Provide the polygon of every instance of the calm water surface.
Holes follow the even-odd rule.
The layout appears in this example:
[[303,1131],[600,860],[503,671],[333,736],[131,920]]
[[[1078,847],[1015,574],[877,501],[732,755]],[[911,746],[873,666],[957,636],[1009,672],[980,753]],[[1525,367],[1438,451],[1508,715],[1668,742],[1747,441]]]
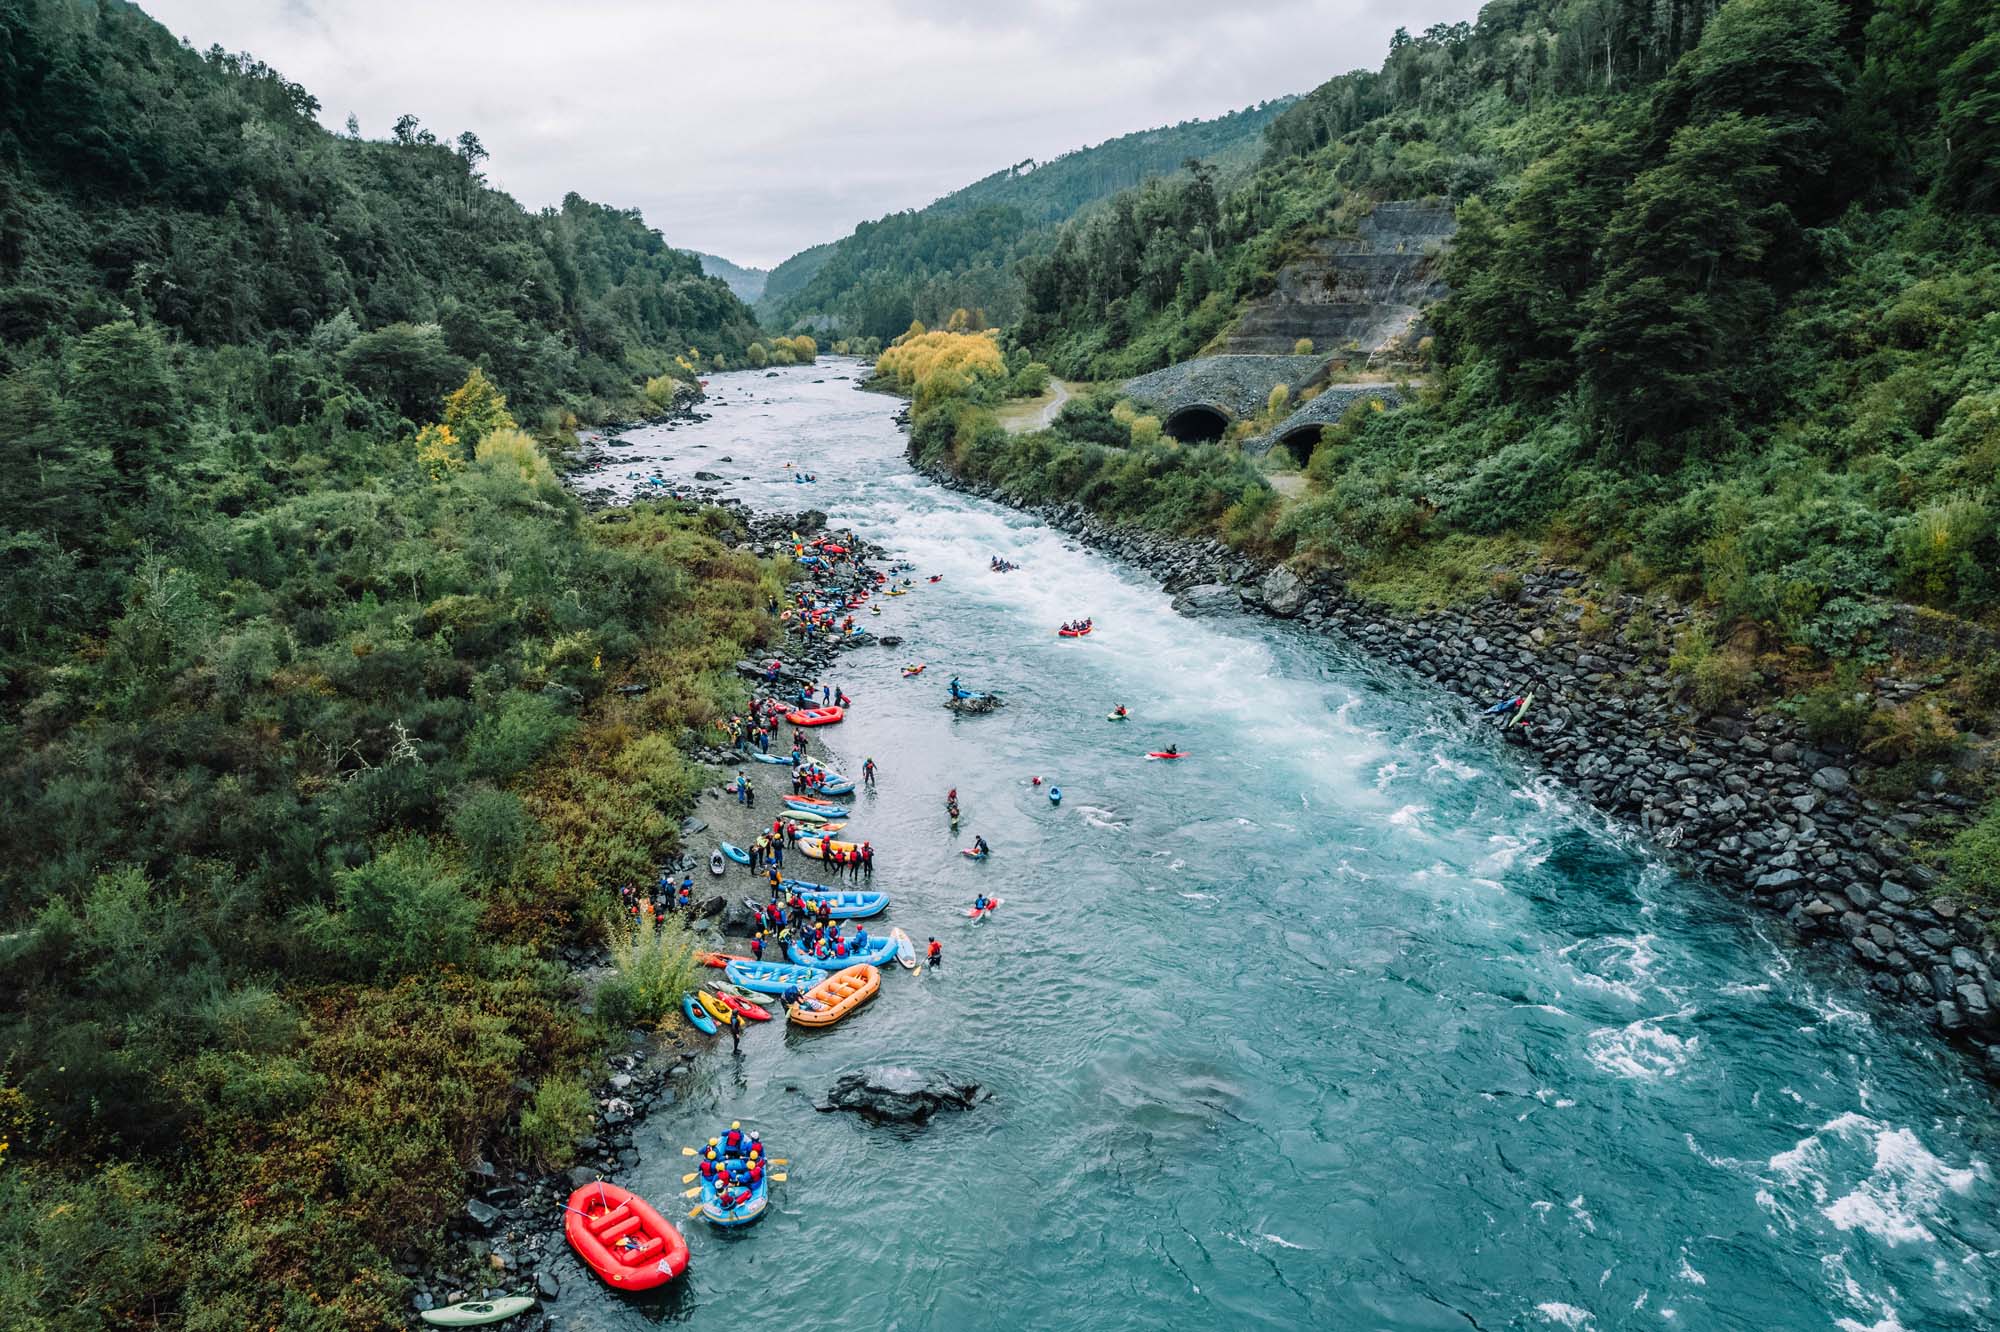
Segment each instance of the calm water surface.
[[[767,1025],[701,1066],[678,1106],[654,1114],[637,1135],[646,1161],[623,1181],[666,1205],[680,1202],[681,1146],[739,1117],[793,1162],[770,1215],[742,1235],[688,1221],[690,1275],[663,1301],[622,1302],[565,1259],[560,1310],[568,1327],[1004,1328],[1971,1329],[2000,1325],[1995,1104],[1962,1064],[1715,890],[1684,878],[1516,763],[1452,703],[1331,643],[1264,620],[1186,621],[1146,576],[1080,548],[1035,520],[944,490],[910,472],[890,398],[856,392],[851,361],[713,377],[711,421],[638,434],[599,477],[624,492],[709,469],[753,506],[821,508],[945,580],[890,601],[869,627],[906,636],[903,649],[852,653],[835,680],[858,705],[829,741],[850,772],[872,754],[883,775],[853,824],[877,845],[891,924],[944,941],[946,970],[928,979],[893,970],[873,1005],[827,1033]],[[940,1068],[978,1080],[996,1099],[912,1133],[813,1112],[811,1103],[839,1073],[878,1062]],[[956,719],[938,705],[951,672],[1011,700],[993,717]],[[1006,899],[995,920],[973,928],[962,909],[981,887]],[[1058,640],[1055,625],[1089,614],[1100,628],[1090,641]],[[939,805],[955,784],[966,814],[955,836]],[[984,865],[955,854],[977,832],[996,850]],[[1141,758],[1171,741],[1192,755],[1176,765]],[[1059,810],[1028,782],[1034,774],[1064,788]],[[785,462],[815,471],[818,485],[792,485]],[[904,660],[931,664],[921,680],[898,678]],[[1024,567],[991,575],[995,553]],[[1122,701],[1136,720],[1103,720]]]

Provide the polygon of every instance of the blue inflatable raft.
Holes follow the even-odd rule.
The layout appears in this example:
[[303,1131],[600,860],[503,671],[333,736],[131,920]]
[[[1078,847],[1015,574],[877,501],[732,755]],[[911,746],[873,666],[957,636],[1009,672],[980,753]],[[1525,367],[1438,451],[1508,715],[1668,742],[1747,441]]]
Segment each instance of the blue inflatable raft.
[[849,942],[849,950],[845,955],[835,958],[819,958],[809,951],[801,940],[793,940],[788,945],[788,954],[794,962],[804,966],[818,967],[828,971],[837,971],[864,963],[881,967],[892,963],[899,949],[898,943],[891,937],[871,938],[867,949],[857,950]]
[[730,982],[744,989],[767,995],[782,995],[787,989],[795,988],[805,992],[831,974],[826,969],[816,966],[792,965],[778,962],[737,960],[727,963],[725,974]]

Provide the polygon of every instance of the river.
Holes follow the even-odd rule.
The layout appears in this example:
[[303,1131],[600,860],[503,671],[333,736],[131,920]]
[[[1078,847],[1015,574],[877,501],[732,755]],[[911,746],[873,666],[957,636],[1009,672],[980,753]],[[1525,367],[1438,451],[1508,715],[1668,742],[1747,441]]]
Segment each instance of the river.
[[[923,979],[892,968],[875,1003],[829,1032],[756,1027],[738,1057],[717,1053],[637,1135],[644,1163],[620,1181],[680,1210],[681,1146],[741,1118],[792,1162],[769,1216],[741,1235],[686,1221],[693,1266],[664,1300],[621,1303],[568,1261],[558,1308],[567,1327],[1006,1328],[1514,1328],[1975,1329],[2000,1322],[1999,1114],[1958,1056],[1878,1009],[1848,975],[1776,937],[1779,925],[1674,868],[1522,767],[1452,701],[1327,639],[1273,621],[1182,619],[1150,580],[1017,513],[949,491],[911,472],[889,398],[857,392],[854,362],[713,376],[707,422],[635,432],[593,482],[625,490],[707,469],[760,509],[816,507],[944,579],[884,605],[868,627],[907,638],[902,649],[849,653],[836,680],[857,705],[827,740],[851,772],[872,755],[882,774],[852,825],[876,845],[892,923],[945,944],[943,973]],[[878,1062],[938,1068],[978,1080],[994,1099],[909,1132],[811,1109],[837,1074]],[[939,706],[950,673],[1009,698],[996,716],[957,719]],[[1005,898],[994,920],[973,927],[962,910],[980,887]],[[1052,633],[1062,619],[1090,615],[1099,631],[1080,643]],[[955,836],[939,805],[955,784],[966,814]],[[955,854],[977,832],[995,849],[985,865]],[[1141,757],[1171,741],[1190,755],[1176,764]],[[791,484],[785,462],[812,469],[817,485]],[[1064,789],[1053,809],[1030,777]],[[995,553],[1023,568],[990,574]]]

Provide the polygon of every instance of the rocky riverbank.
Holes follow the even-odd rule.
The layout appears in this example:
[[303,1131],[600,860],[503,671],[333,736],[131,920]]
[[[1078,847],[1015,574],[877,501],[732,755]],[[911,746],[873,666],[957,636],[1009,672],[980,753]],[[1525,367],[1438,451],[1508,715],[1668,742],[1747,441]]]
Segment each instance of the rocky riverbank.
[[[1669,669],[1665,646],[1689,612],[1591,588],[1577,571],[1545,567],[1523,572],[1511,593],[1428,614],[1400,615],[1348,593],[1335,576],[1300,577],[1289,569],[1264,565],[1209,539],[1180,539],[1109,523],[1076,504],[1025,506],[1050,525],[1157,576],[1184,614],[1253,613],[1295,620],[1416,673],[1477,705],[1533,689],[1535,726],[1523,753],[1595,807],[1638,826],[1655,844],[1783,918],[1799,940],[1838,948],[1886,1002],[1965,1047],[1989,1077],[2000,1082],[2000,940],[1990,906],[1958,902],[1939,891],[1937,875],[1913,854],[1912,838],[1933,821],[1963,819],[1971,802],[1941,789],[1943,776],[1902,800],[1867,795],[1869,759],[1815,748],[1791,717],[1767,709],[1705,717],[1683,699],[1687,684]],[[1005,504],[1007,496],[936,467],[923,469],[940,483]],[[1884,681],[1879,686],[1893,702],[1918,693],[1916,682]]]
[[[636,1135],[650,1111],[675,1104],[688,1081],[696,1075],[697,1040],[635,1029],[622,1032],[622,1049],[607,1053],[598,1071],[591,1131],[576,1144],[577,1163],[562,1171],[543,1173],[481,1159],[473,1168],[463,1209],[446,1230],[444,1245],[424,1263],[415,1253],[402,1255],[395,1269],[412,1283],[408,1295],[412,1326],[426,1326],[414,1315],[460,1301],[529,1294],[544,1306],[507,1324],[521,1332],[548,1332],[563,1325],[558,1305],[564,1289],[555,1269],[565,1249],[562,1208],[572,1191],[589,1183],[627,1175],[643,1161]],[[694,909],[694,919],[712,923],[726,939],[748,928],[749,915],[732,889],[750,881],[731,874],[715,881],[690,845],[694,838],[750,843],[776,803],[774,797],[756,811],[744,807],[719,782],[702,791],[696,811],[681,823],[683,850],[658,868],[662,874],[695,876],[698,884],[712,885]],[[762,516],[708,487],[693,487],[676,498],[722,510],[733,518],[735,530],[722,533],[726,545],[763,557],[790,553],[793,533],[810,538],[826,531],[826,515],[815,510]],[[900,639],[862,634],[807,644],[795,639],[786,645],[776,684],[796,688],[828,677],[843,652],[874,646],[896,647]],[[601,946],[572,946],[559,952],[583,1005],[609,967],[609,953]],[[731,773],[746,764],[728,749],[696,743],[689,760]],[[863,559],[880,561],[882,551],[844,531],[840,541]],[[758,662],[738,662],[738,674],[762,683],[765,671]],[[759,765],[753,779],[783,770]],[[620,521],[614,509],[599,521]],[[778,782],[757,783],[775,793]]]

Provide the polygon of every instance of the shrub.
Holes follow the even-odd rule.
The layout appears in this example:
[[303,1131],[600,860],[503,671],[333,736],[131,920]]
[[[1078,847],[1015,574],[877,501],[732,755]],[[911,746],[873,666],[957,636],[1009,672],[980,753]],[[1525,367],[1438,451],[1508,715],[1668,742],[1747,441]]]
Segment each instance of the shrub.
[[1934,606],[1952,607],[1989,590],[1995,529],[1992,511],[1975,499],[1959,496],[1926,506],[1897,525],[1891,540],[1899,584],[1908,595]]
[[1130,440],[1133,446],[1141,448],[1151,447],[1158,444],[1162,436],[1162,423],[1159,416],[1148,414],[1135,417],[1129,424]]
[[597,1001],[599,1011],[609,1022],[656,1024],[678,1011],[682,998],[695,989],[700,968],[697,959],[697,942],[680,916],[672,914],[652,927],[645,921],[615,925],[610,954],[616,972],[600,988]]
[[486,787],[471,789],[461,797],[451,817],[451,830],[465,848],[475,870],[489,880],[502,880],[511,872],[526,842],[529,829],[529,819],[518,797],[508,792]]
[[556,1170],[574,1160],[577,1142],[591,1130],[595,1108],[594,1100],[580,1077],[568,1074],[546,1076],[537,1086],[534,1096],[521,1111],[516,1142],[523,1158],[541,1170]]
[[465,962],[472,952],[481,907],[429,841],[416,837],[399,843],[365,864],[339,875],[339,914],[326,919],[318,934],[322,941],[345,952],[367,972],[389,975],[407,974]]
[[1845,663],[1832,680],[1816,687],[1791,702],[1787,708],[1800,722],[1809,738],[1819,744],[1835,744],[1852,749],[1859,746],[1875,711],[1872,694],[1863,687],[1857,668]]
[[2000,800],[1989,805],[1979,819],[1961,830],[1946,849],[1945,858],[1949,887],[1968,896],[1989,900],[2000,899]]
[[1753,671],[1747,659],[1734,649],[1718,646],[1706,628],[1691,624],[1678,636],[1669,663],[1671,669],[1688,677],[1692,701],[1702,712],[1712,712],[1740,699],[1751,683]]
[[1302,337],[1296,341],[1292,350],[1293,354],[1303,356],[1312,354],[1314,350],[1314,344],[1312,339],[1308,337]]

